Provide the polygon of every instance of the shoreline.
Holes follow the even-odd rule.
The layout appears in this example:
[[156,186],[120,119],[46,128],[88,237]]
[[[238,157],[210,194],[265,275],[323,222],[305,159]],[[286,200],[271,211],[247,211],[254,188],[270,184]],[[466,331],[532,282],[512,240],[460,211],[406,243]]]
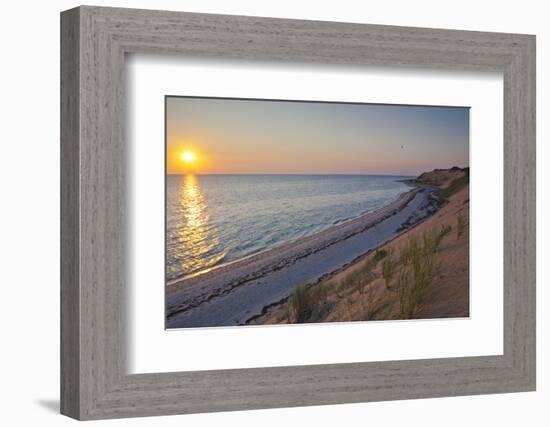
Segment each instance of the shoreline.
[[370,253],[373,249],[398,236],[432,214],[441,207],[441,200],[434,196],[435,188],[416,184],[412,189],[401,194],[392,202],[376,210],[331,226],[312,234],[248,256],[183,279],[178,280],[166,286],[167,328],[211,326],[227,326],[245,324],[252,318],[262,314],[265,308],[281,302],[287,297],[290,290],[302,283],[320,280],[338,271]]
[[172,286],[182,286],[186,281],[186,286],[193,282],[195,278],[213,275],[218,270],[234,268],[235,264],[247,264],[263,258],[268,258],[281,251],[287,251],[298,245],[300,245],[325,234],[347,225],[355,221],[362,221],[370,215],[376,214],[398,203],[401,204],[404,199],[412,193],[418,190],[419,186],[415,185],[413,188],[400,194],[392,201],[372,211],[360,214],[359,216],[346,219],[336,223],[329,225],[322,229],[305,236],[279,243],[272,247],[261,250],[228,262],[213,266],[204,270],[187,275],[180,278],[171,280],[167,285],[168,293]]
[[449,170],[437,170],[423,174],[424,182],[437,188],[438,193],[445,201],[436,214],[428,216],[348,264],[313,283],[304,284],[279,301],[265,307],[261,313],[249,319],[245,324],[253,325],[390,320],[447,318],[462,318],[470,316],[469,261],[469,180],[468,169],[453,168]]
[[[319,278],[316,282],[306,284],[309,286],[315,286],[322,282],[327,281],[343,273],[366,260],[369,257],[378,250],[393,242],[408,232],[413,230],[427,220],[433,216],[429,215],[419,220],[409,227],[403,229],[398,232],[391,238],[370,249],[366,252],[357,256],[357,257],[347,264],[343,265],[332,271],[328,272]],[[263,307],[261,313],[256,314],[249,318],[244,323],[244,325],[256,325],[255,321],[269,313],[271,310],[276,309],[288,302],[290,295],[288,295]]]
[[378,213],[386,208],[398,203],[405,197],[411,193],[416,191],[422,186],[411,180],[402,180],[401,182],[405,183],[412,188],[400,194],[389,202],[371,211],[364,212],[356,216],[343,219],[337,221],[302,237],[294,238],[280,242],[274,245],[235,259],[198,271],[189,274],[176,279],[172,279],[166,283],[166,287],[176,286],[191,279],[204,276],[218,269],[228,268],[237,263],[245,262],[251,258],[269,256],[270,253],[282,250],[287,250],[291,247],[306,241],[307,239],[322,235],[336,227],[343,226],[357,220],[365,218],[369,215]]

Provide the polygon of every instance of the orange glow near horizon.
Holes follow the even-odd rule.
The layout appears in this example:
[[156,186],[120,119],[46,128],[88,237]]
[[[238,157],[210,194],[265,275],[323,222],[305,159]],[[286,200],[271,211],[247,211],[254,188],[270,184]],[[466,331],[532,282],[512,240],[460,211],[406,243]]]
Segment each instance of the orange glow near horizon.
[[382,174],[415,176],[435,168],[464,167],[469,165],[469,109],[465,107],[444,107],[361,104],[238,100],[230,99],[169,97],[167,101],[166,118],[166,173],[171,175],[244,174]]
[[207,160],[207,155],[199,148],[197,144],[191,144],[188,142],[183,140],[180,142],[168,144],[166,155],[166,165],[168,174],[179,174],[183,175],[199,173],[203,172],[208,163]]

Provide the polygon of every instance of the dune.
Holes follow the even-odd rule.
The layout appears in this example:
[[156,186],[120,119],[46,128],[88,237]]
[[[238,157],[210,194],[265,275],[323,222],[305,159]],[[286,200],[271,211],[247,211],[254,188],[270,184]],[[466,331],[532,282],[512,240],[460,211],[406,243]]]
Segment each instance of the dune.
[[[250,320],[250,324],[263,324],[337,322],[364,320],[450,318],[469,317],[469,169],[455,169],[437,170],[420,175],[416,182],[437,187],[440,194],[446,195],[447,203],[435,214],[419,222],[413,227],[360,258],[352,264],[315,284],[303,287],[278,304],[273,305],[260,316]],[[428,264],[432,269],[431,275],[415,289],[413,268],[399,270],[400,255],[407,252],[414,240],[418,246],[421,259],[418,270],[422,270],[422,263]],[[435,250],[422,253],[423,242],[431,238],[438,241]],[[390,265],[394,265],[393,277],[388,280],[386,268]]]

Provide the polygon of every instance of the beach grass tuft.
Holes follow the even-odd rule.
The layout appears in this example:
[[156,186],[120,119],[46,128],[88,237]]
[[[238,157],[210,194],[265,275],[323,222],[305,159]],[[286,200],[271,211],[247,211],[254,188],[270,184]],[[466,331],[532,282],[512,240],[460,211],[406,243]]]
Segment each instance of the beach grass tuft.
[[384,249],[378,249],[380,250],[376,250],[373,260],[377,263],[388,256],[389,252],[388,250]]
[[397,265],[395,261],[392,256],[388,256],[382,263],[382,275],[384,279],[386,289],[391,290],[391,283],[394,277]]
[[457,240],[459,240],[463,235],[466,229],[466,220],[463,214],[460,212],[457,216]]
[[441,265],[437,257],[437,252],[444,236],[450,233],[452,227],[448,226],[438,230],[434,228],[424,232],[420,238],[411,237],[404,246],[400,249],[398,257],[389,256],[382,262],[382,275],[384,279],[386,289],[397,291],[400,307],[400,318],[412,318],[416,310],[422,303],[424,291],[432,282],[439,272]]
[[424,232],[421,239],[411,238],[401,254],[400,272],[398,276],[398,288],[400,303],[400,313],[403,318],[412,318],[416,310],[422,303],[425,289],[431,284],[440,271],[441,264],[436,255],[443,237],[444,233],[434,228]]
[[312,286],[302,285],[295,288],[291,294],[287,306],[287,320],[291,323],[304,323],[311,320],[315,312],[319,310],[320,306],[325,302],[327,294],[326,286],[331,286],[333,284],[328,284],[325,286],[321,285]]
[[294,289],[289,299],[289,311],[288,316],[290,321],[291,319],[297,323],[304,323],[307,319],[311,313],[314,308],[312,299],[309,291],[305,285],[300,285]]
[[440,233],[441,234],[441,238],[445,237],[447,235],[452,232],[452,226],[450,225],[445,225],[447,226],[442,226]]

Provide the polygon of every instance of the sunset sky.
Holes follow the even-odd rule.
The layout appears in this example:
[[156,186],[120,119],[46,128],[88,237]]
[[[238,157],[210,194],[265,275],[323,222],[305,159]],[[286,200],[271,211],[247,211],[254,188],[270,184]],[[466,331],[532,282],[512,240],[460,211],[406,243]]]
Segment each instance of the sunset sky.
[[469,166],[469,108],[406,106],[366,104],[300,102],[177,97],[166,97],[167,146],[167,174],[203,174],[374,174],[414,175],[436,168]]

